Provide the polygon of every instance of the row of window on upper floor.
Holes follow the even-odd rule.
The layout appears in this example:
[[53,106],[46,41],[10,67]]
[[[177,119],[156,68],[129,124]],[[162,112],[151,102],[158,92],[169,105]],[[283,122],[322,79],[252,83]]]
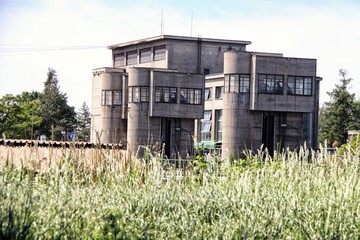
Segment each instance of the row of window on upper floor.
[[[284,76],[282,75],[258,74],[258,93],[265,94],[271,94],[284,95]],[[223,92],[226,93],[232,92],[241,93],[250,93],[250,74],[231,74],[229,75],[225,75],[224,82]],[[287,94],[291,95],[312,96],[312,86],[313,78],[304,76],[287,76]],[[222,98],[222,88],[218,85],[215,90],[215,98],[217,99]],[[212,99],[212,88],[205,88],[205,100]]]
[[[202,103],[202,89],[184,88],[180,88],[180,104],[201,105]],[[174,87],[155,87],[155,102],[160,103],[178,103],[177,98],[178,98],[177,94],[178,90]],[[129,88],[129,102],[135,102],[133,103],[142,102],[149,102],[149,87],[143,86],[134,86]],[[114,106],[121,105],[122,94],[121,90],[102,90],[102,98],[101,105],[106,106]]]
[[[145,48],[138,50],[133,50],[131,51],[118,53],[114,54],[113,58],[114,62],[114,67],[123,67],[127,65],[134,65],[140,63],[147,63],[147,62],[163,60],[165,59],[166,46],[164,45],[159,45],[161,46],[157,46]],[[139,55],[139,60],[138,58]]]

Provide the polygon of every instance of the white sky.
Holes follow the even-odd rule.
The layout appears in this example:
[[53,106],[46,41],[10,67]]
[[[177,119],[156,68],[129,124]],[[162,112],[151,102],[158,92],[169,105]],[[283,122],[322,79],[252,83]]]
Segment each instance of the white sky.
[[[221,1],[209,0],[140,0],[136,1],[118,0],[0,0],[0,97],[8,93],[18,94],[24,91],[42,91],[48,67],[54,68],[57,72],[61,91],[67,92],[69,105],[79,108],[84,101],[91,107],[91,85],[93,68],[111,66],[111,52],[105,46],[137,39],[161,35],[161,11],[163,11],[164,34],[191,36],[191,16],[193,12],[193,21],[192,36],[200,36],[208,38],[223,38],[253,41],[247,50],[263,52],[278,52],[290,57],[316,58],[318,62],[318,76],[322,76],[320,102],[329,101],[326,91],[331,91],[339,80],[338,72],[340,68],[347,69],[349,77],[353,78],[350,91],[355,93],[360,99],[360,66],[357,58],[360,54],[360,0],[320,0],[316,1],[304,0],[293,1],[285,0],[225,0]],[[72,50],[63,50],[67,47],[104,46],[100,48],[92,48]]]

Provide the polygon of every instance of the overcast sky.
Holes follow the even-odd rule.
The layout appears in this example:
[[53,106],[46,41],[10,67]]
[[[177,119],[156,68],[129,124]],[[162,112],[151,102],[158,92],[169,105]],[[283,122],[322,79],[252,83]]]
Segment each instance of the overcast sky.
[[329,101],[326,91],[331,91],[339,81],[338,69],[347,69],[349,77],[353,78],[350,91],[355,93],[360,99],[360,64],[356,57],[360,56],[360,0],[354,0],[232,0],[228,1],[200,0],[135,0],[0,0],[0,97],[8,93],[18,94],[24,91],[42,91],[48,67],[54,68],[57,72],[61,91],[68,93],[68,103],[78,109],[84,101],[91,106],[91,96],[92,68],[111,66],[111,52],[106,46],[132,40],[161,35],[161,13],[163,12],[164,34],[186,36],[247,40],[253,42],[247,49],[251,51],[283,53],[287,57],[317,58],[318,76],[322,76],[320,102]]

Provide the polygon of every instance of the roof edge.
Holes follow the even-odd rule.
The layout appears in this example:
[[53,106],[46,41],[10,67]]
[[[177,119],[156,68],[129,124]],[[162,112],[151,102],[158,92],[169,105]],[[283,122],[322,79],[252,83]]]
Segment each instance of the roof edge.
[[211,38],[193,37],[185,36],[165,35],[158,35],[160,36],[156,36],[127,42],[118,44],[111,45],[106,48],[111,49],[113,49],[128,46],[136,45],[144,43],[152,42],[162,40],[169,39],[173,40],[194,41],[211,42],[216,42],[234,44],[239,44],[250,45],[252,41],[237,40],[221,39]]

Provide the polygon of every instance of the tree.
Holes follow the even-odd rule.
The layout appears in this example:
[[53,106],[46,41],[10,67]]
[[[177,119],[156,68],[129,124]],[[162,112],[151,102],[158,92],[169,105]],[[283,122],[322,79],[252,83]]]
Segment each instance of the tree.
[[77,112],[77,135],[80,141],[90,141],[90,133],[91,115],[90,110],[86,103],[84,102]]
[[327,92],[330,97],[330,101],[325,103],[320,109],[319,130],[319,139],[321,142],[327,140],[329,144],[337,143],[339,146],[346,143],[348,130],[360,128],[360,102],[355,100],[355,94],[349,93],[348,89],[349,83],[353,80],[350,78],[346,78],[347,72],[346,70],[340,69],[339,72],[341,85],[336,84],[334,89],[330,92]]
[[42,116],[44,120],[41,125],[41,129],[42,133],[48,136],[51,136],[51,140],[60,140],[64,138],[61,132],[73,131],[76,124],[76,115],[74,107],[70,107],[67,103],[67,98],[66,93],[62,93],[59,86],[56,72],[54,69],[48,68],[47,79],[44,83],[44,89],[40,96],[40,116]]
[[0,100],[0,133],[4,133],[7,138],[22,139],[32,139],[39,134],[38,129],[42,121],[42,119],[38,114],[40,107],[39,97],[40,93],[35,91],[31,92],[24,92],[18,95],[14,96],[10,94],[3,96]]

